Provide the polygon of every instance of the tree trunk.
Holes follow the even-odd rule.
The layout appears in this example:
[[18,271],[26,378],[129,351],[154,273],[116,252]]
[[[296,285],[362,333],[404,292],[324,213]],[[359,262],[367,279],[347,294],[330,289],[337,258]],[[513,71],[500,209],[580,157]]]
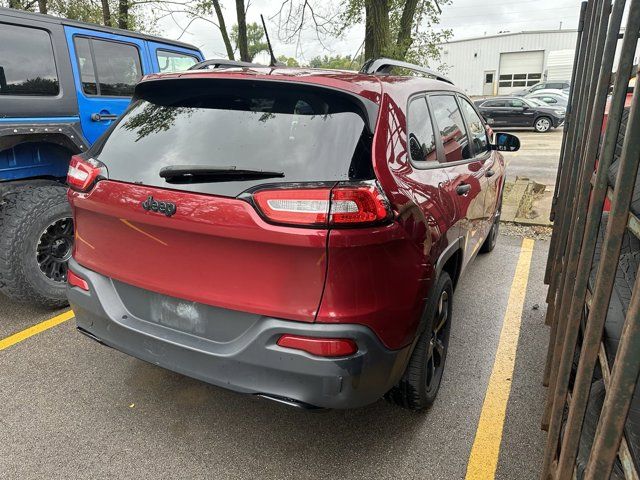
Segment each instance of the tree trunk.
[[[229,60],[235,60],[233,48],[229,37],[224,18],[220,5],[219,0],[212,0],[212,1],[218,21],[219,28],[223,39]],[[245,36],[246,39],[246,33]]]
[[365,58],[368,59],[381,57],[389,50],[390,38],[389,15],[389,0],[365,0],[365,13],[366,17],[365,24]]
[[396,45],[396,56],[400,59],[404,60],[411,45],[413,40],[411,34],[412,24],[415,17],[418,1],[419,0],[407,0],[403,9],[399,27]]
[[38,0],[38,3],[39,13],[43,14],[47,14],[48,12],[47,4],[47,0]]
[[129,5],[128,0],[119,0],[118,7],[118,27],[122,29],[128,29]]
[[236,0],[237,21],[238,27],[238,38],[237,42],[240,55],[240,59],[243,61],[250,62],[251,58],[249,54],[248,45],[247,35],[246,16],[244,0]]
[[103,21],[104,25],[110,27],[112,26],[111,22],[111,18],[110,7],[108,0],[101,0],[102,11],[103,17]]

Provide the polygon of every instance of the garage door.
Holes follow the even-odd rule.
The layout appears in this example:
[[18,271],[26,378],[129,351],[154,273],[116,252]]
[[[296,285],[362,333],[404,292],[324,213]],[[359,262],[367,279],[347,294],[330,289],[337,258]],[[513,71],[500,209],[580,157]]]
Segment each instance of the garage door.
[[508,94],[526,87],[531,86],[541,81],[544,61],[544,51],[528,51],[524,52],[501,53],[500,58],[499,87],[498,94]]

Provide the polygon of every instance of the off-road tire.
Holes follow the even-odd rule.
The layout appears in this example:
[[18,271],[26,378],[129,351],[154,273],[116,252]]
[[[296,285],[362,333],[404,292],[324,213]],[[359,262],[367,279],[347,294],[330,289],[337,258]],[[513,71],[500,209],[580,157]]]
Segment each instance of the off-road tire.
[[36,259],[36,249],[43,231],[56,220],[71,216],[71,210],[66,195],[66,189],[62,186],[42,186],[28,187],[8,193],[1,199],[0,214],[0,286],[0,292],[19,302],[51,308],[57,308],[67,305],[66,282],[54,282],[43,275]]
[[[436,398],[441,382],[442,377],[438,380],[438,384],[428,392],[427,387],[427,356],[432,330],[432,324],[442,292],[446,290],[449,296],[448,316],[449,328],[451,322],[453,287],[451,279],[447,272],[442,271],[430,293],[425,310],[425,322],[403,375],[398,384],[391,389],[385,396],[388,401],[408,410],[419,411],[427,408],[432,405]],[[443,361],[443,369],[446,359],[446,349]],[[450,328],[447,332],[447,340]]]

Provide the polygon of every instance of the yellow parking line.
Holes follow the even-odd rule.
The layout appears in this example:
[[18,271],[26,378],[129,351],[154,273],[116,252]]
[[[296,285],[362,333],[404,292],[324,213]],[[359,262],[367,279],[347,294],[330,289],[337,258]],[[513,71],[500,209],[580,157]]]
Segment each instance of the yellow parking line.
[[489,480],[495,477],[507,406],[511,388],[518,343],[524,301],[526,293],[534,240],[526,238],[523,241],[510,292],[506,311],[492,372],[490,378],[467,468],[466,480]]
[[50,319],[37,324],[10,336],[0,340],[0,351],[4,350],[37,334],[54,327],[74,317],[73,310],[69,310]]

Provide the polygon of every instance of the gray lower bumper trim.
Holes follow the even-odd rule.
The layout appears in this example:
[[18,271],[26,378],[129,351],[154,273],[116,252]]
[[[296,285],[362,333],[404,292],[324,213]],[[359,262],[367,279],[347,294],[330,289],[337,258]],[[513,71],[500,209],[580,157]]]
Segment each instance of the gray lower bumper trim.
[[[70,268],[88,282],[90,289],[88,293],[77,288],[68,288],[69,299],[75,314],[78,327],[95,340],[143,360],[206,382],[240,392],[285,398],[311,405],[328,408],[351,408],[366,405],[377,400],[400,380],[412,348],[408,346],[400,350],[388,350],[371,330],[361,325],[306,323],[263,317],[232,341],[218,342],[134,317],[120,299],[112,281],[108,278],[85,268],[71,260]],[[282,333],[310,336],[350,338],[357,342],[359,351],[351,357],[321,358],[300,351],[279,347],[276,343]]]

